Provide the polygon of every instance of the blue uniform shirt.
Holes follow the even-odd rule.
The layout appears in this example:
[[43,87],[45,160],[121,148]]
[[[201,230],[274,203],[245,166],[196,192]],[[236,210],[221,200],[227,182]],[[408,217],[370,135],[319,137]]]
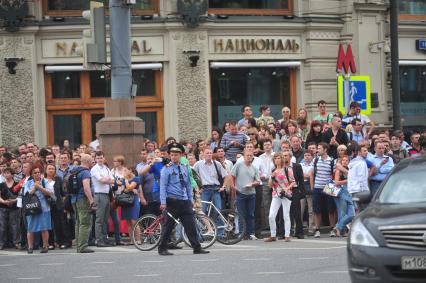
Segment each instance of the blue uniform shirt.
[[[393,159],[385,155],[381,157],[374,155],[370,160],[378,169],[378,173],[374,176],[371,177],[371,180],[378,181],[383,181],[390,172],[393,169],[394,165]],[[388,157],[388,161],[384,164],[381,167],[381,161]]]
[[167,167],[167,166],[163,167],[161,171],[160,184],[160,200],[161,204],[166,204],[166,197],[172,197],[181,200],[188,200],[192,201],[193,196],[192,189],[189,172],[187,167],[180,164],[173,163],[171,166]]

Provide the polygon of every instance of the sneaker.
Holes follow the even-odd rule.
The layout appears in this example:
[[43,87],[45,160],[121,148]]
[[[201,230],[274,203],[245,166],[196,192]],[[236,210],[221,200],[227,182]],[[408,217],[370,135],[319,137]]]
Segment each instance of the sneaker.
[[258,240],[258,238],[254,235],[253,234],[249,236],[249,239],[252,240]]
[[349,231],[350,231],[352,223],[348,223],[346,226],[346,227],[348,230]]
[[333,228],[330,232],[329,236],[330,234],[330,237],[336,237],[336,235],[335,228]]
[[318,230],[316,230],[314,234],[314,238],[320,238],[321,236],[320,231]]

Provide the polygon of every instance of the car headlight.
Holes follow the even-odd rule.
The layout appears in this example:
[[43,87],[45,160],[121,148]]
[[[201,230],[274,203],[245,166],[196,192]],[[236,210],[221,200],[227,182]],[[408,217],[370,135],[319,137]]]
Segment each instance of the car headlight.
[[360,219],[358,219],[352,224],[350,234],[350,244],[352,245],[356,245],[374,247],[379,247],[378,243],[376,241],[369,231],[367,229],[362,223]]

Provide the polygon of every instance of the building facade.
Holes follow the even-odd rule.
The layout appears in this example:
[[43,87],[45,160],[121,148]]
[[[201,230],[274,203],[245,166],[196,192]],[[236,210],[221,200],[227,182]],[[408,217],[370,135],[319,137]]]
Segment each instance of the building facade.
[[[225,1],[221,0],[199,1],[208,3],[208,10],[195,19],[199,24],[193,28],[182,21],[182,13],[175,0],[138,0],[133,12],[132,23],[132,56],[133,82],[137,85],[136,102],[138,116],[145,120],[147,138],[161,142],[168,136],[191,141],[209,136],[212,126],[222,126],[225,121],[240,119],[240,107],[245,104],[253,105],[254,116],[259,116],[258,109],[261,104],[270,105],[274,116],[279,119],[282,106],[289,106],[295,116],[299,107],[305,107],[311,116],[316,115],[318,99],[326,100],[329,112],[337,110],[337,86],[336,61],[339,43],[351,43],[357,66],[357,74],[371,77],[372,119],[381,126],[390,126],[392,122],[392,107],[390,83],[389,20],[388,4],[381,0],[315,0]],[[28,0],[28,16],[19,31],[0,30],[0,61],[16,59],[15,75],[5,66],[0,69],[0,144],[15,146],[22,142],[34,141],[40,145],[59,143],[66,138],[74,145],[88,143],[95,138],[95,124],[104,114],[104,100],[110,96],[109,71],[85,71],[82,67],[82,59],[75,50],[82,42],[82,31],[89,23],[81,17],[81,11],[88,8],[87,1]],[[426,5],[422,0],[401,1],[400,32],[401,107],[404,126],[424,126],[426,115],[426,53],[419,42],[426,37]],[[108,45],[120,44],[107,39]]]

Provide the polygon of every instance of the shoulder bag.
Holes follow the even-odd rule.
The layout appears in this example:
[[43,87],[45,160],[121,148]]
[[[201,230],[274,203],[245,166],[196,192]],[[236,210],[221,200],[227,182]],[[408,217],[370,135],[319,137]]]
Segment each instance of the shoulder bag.
[[116,202],[117,206],[126,207],[133,207],[134,204],[133,204],[135,196],[134,196],[133,192],[123,192],[123,193],[116,195]]
[[41,203],[39,198],[38,197],[35,193],[33,194],[27,193],[24,197],[23,201],[24,203],[25,216],[32,216],[37,215],[42,213]]

